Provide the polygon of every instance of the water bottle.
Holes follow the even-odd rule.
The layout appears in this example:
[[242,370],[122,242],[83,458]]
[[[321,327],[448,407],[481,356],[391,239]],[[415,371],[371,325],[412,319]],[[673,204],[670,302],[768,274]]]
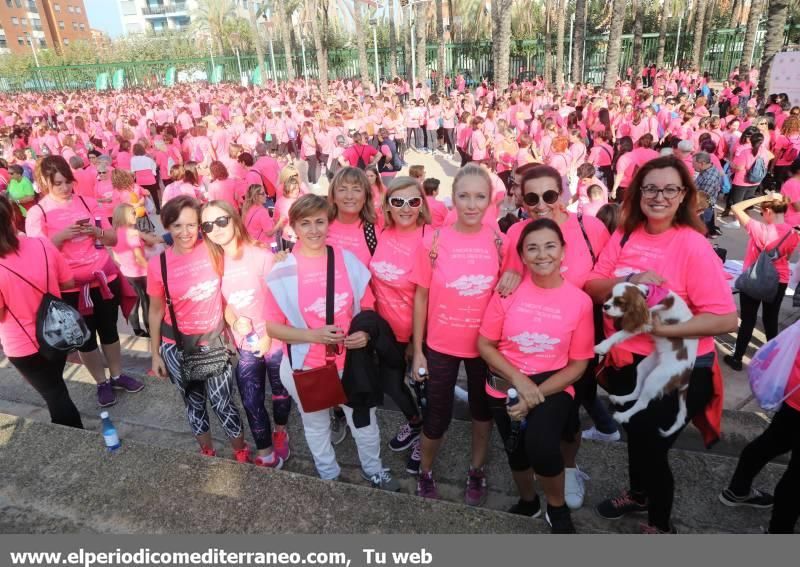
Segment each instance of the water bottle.
[[[419,381],[414,380],[413,385],[417,399],[421,412],[425,411],[427,407],[427,380]],[[427,374],[426,368],[419,368],[418,373],[421,378],[425,378]]]
[[[96,239],[94,245],[95,249],[103,249],[104,247],[103,243],[98,239]],[[101,217],[97,216],[96,216],[94,220],[95,222],[95,226],[100,229],[102,225],[101,221]]]
[[244,339],[245,344],[248,346],[251,351],[255,351],[260,340],[258,334],[254,332],[256,331],[252,331],[246,335]]
[[270,246],[272,254],[274,255],[278,253],[279,249],[278,245],[276,242],[272,242]]
[[[510,433],[505,442],[506,451],[510,453],[515,451],[518,445],[520,434],[524,428],[525,422],[524,420],[521,421],[511,420],[510,427]],[[518,392],[514,388],[510,388],[507,393],[507,407],[511,407],[515,405],[519,402]]]
[[113,452],[117,450],[121,447],[121,443],[117,431],[110,418],[108,412],[105,411],[100,414],[102,421],[102,433],[106,447],[109,452]]

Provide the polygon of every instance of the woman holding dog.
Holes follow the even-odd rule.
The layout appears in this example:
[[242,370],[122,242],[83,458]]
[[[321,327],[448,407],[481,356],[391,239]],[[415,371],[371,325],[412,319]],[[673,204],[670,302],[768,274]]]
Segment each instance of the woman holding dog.
[[[540,513],[540,503],[534,487],[534,474],[543,488],[547,503],[546,518],[554,533],[575,533],[570,511],[565,499],[565,462],[561,450],[561,441],[573,411],[575,391],[572,385],[584,374],[589,362],[593,358],[594,330],[591,299],[579,288],[565,279],[561,271],[566,255],[566,241],[557,223],[551,219],[541,218],[525,225],[515,250],[526,267],[527,273],[516,291],[506,298],[495,292],[484,313],[477,345],[481,355],[496,375],[519,391],[519,401],[505,410],[505,398],[491,380],[487,390],[492,400],[500,399],[501,403],[492,407],[496,423],[505,443],[510,468],[520,494],[520,500],[508,512],[535,517]],[[512,421],[527,420],[527,428],[519,433],[515,445],[512,440]]]
[[[652,321],[652,335],[679,339],[700,337],[697,356],[687,392],[688,419],[696,420],[708,442],[717,434],[722,404],[715,404],[722,392],[713,340],[715,335],[733,332],[737,327],[737,312],[731,295],[719,292],[727,288],[722,265],[705,236],[705,227],[696,215],[697,190],[686,167],[674,157],[667,156],[648,161],[636,173],[626,193],[622,211],[622,224],[603,251],[584,288],[596,302],[604,302],[616,284],[626,282],[666,287],[685,300],[694,317],[684,323],[665,325],[655,316]],[[660,436],[659,428],[667,428],[674,422],[678,409],[677,392],[673,391],[633,416],[624,427],[627,432],[630,486],[621,495],[601,502],[595,510],[601,517],[612,520],[637,512],[648,512],[648,522],[642,526],[643,533],[675,533],[671,515],[675,483],[668,463],[668,452],[682,430],[666,438]],[[653,351],[653,341],[648,335],[639,335],[619,344],[605,357],[603,374],[607,381],[607,389],[614,395],[628,395],[634,389],[638,364]],[[614,332],[613,321],[606,319],[604,328],[608,337]]]

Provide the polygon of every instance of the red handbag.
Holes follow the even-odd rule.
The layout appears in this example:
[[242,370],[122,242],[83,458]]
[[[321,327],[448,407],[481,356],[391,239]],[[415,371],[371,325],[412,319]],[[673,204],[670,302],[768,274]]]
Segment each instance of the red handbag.
[[[328,345],[326,349],[326,364],[321,367],[305,370],[292,371],[299,400],[304,412],[308,413],[324,410],[346,403],[347,398],[343,389],[335,361],[336,353],[335,347]],[[333,249],[328,245],[327,250],[326,317],[326,325],[333,325],[335,265]],[[289,358],[291,364],[291,344],[288,348]]]

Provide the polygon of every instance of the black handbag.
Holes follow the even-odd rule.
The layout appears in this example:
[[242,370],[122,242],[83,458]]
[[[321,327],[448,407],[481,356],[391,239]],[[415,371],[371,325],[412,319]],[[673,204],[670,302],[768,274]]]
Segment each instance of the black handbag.
[[190,344],[185,350],[184,337],[179,328],[169,290],[167,278],[167,269],[165,251],[160,254],[161,271],[166,299],[172,323],[176,345],[182,356],[182,362],[180,370],[183,383],[194,382],[204,382],[215,376],[223,376],[231,365],[231,354],[223,341],[221,333],[217,333],[210,343],[217,342],[218,346],[199,346]]

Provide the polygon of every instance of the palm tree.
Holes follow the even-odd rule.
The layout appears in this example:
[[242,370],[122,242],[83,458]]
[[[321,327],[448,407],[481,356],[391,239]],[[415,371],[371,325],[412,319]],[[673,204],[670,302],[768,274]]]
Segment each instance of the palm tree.
[[[739,75],[747,75],[750,69],[752,56],[755,48],[755,42],[758,26],[763,8],[764,0],[751,0],[751,5],[748,17],[741,58],[739,65]],[[784,36],[781,31],[781,38]]]
[[196,10],[192,13],[192,22],[196,31],[200,31],[208,33],[215,43],[217,50],[221,53],[224,47],[223,42],[225,35],[225,25],[227,20],[235,17],[235,7],[230,0],[199,0]]
[[544,55],[544,68],[543,70],[545,81],[549,83],[552,81],[552,57],[551,34],[550,26],[552,7],[552,0],[546,0],[545,5],[545,18]]
[[512,10],[512,0],[493,0],[491,7],[492,27],[492,39],[494,70],[494,82],[497,88],[500,92],[504,91],[508,86],[510,57],[510,45]]
[[695,11],[695,19],[692,56],[692,66],[697,69],[701,68],[703,56],[703,47],[702,43],[706,9],[706,0],[696,0]]
[[398,76],[397,55],[397,40],[395,22],[395,4],[394,0],[389,1],[388,23],[389,27],[389,36],[390,52],[389,56],[390,68],[390,74],[392,79]]
[[586,0],[576,0],[576,4],[575,25],[573,37],[572,68],[572,82],[576,83],[581,81],[583,76],[583,44],[586,31],[586,15],[587,11]]
[[606,58],[605,72],[603,88],[610,91],[615,85],[618,78],[620,62],[622,38],[622,34],[626,4],[626,0],[613,0],[612,15]]
[[264,81],[265,66],[264,55],[257,23],[257,17],[254,3],[250,3],[249,18],[251,29],[253,36],[257,55],[257,59],[259,67],[259,73],[261,73],[261,80]]
[[319,76],[320,88],[323,96],[327,97],[328,93],[328,77],[327,54],[323,41],[323,36],[326,32],[326,23],[320,23],[319,15],[319,0],[306,0],[308,4],[308,12],[310,17],[312,32],[314,39]]
[[633,0],[632,8],[634,21],[633,32],[633,47],[632,60],[633,78],[640,76],[640,72],[643,66],[643,27],[645,12],[644,0]]
[[[717,6],[717,0],[708,0],[705,14],[701,44],[703,51],[707,48],[708,35],[713,25],[713,18],[714,12]],[[701,65],[697,70],[702,73],[702,60]]]
[[413,87],[419,82],[424,83],[427,77],[426,52],[427,54],[427,21],[426,17],[427,5],[424,3],[415,4],[416,50],[416,65],[417,77],[414,77]]
[[668,27],[669,16],[668,15],[669,11],[667,7],[670,0],[663,0],[662,8],[659,17],[659,34],[656,59],[656,64],[657,68],[663,67],[664,63],[666,40],[666,35]]
[[556,41],[556,73],[555,77],[556,87],[561,88],[564,84],[564,40],[567,5],[567,0],[557,0],[556,12],[559,16],[558,19]]
[[277,24],[278,31],[282,38],[288,80],[292,80],[296,77],[293,61],[292,52],[293,54],[290,29],[292,27],[286,23],[291,21],[291,15],[294,11],[296,6],[294,2],[273,1],[272,5],[273,17]]
[[758,87],[759,98],[763,99],[767,95],[766,88],[771,65],[775,55],[781,49],[784,38],[784,30],[787,18],[789,5],[789,0],[770,0],[767,15],[767,26],[762,58]]
[[437,83],[433,89],[438,92],[444,92],[444,78],[446,74],[446,50],[443,11],[443,0],[436,0],[436,21],[438,42],[437,57]]
[[362,83],[365,84],[369,81],[369,67],[367,58],[365,38],[367,31],[363,15],[362,6],[357,0],[353,0],[353,7],[352,14],[355,27],[355,32],[358,54],[360,75]]

